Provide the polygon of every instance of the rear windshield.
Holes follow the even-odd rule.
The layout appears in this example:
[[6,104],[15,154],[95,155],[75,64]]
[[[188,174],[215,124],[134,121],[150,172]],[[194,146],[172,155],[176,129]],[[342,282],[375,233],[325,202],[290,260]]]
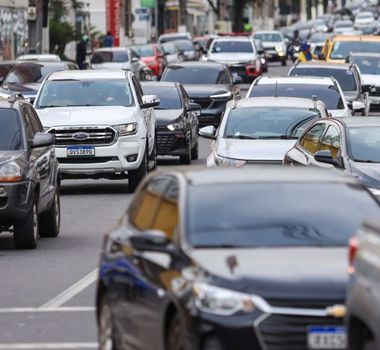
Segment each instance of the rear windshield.
[[155,56],[155,54],[153,46],[135,46],[137,47],[132,47],[132,48],[139,56],[144,57],[150,57]]
[[127,62],[129,61],[129,57],[127,51],[99,51],[101,52],[97,52],[92,56],[91,63],[96,64],[111,62],[119,63],[123,62]]
[[250,41],[236,41],[230,40],[232,41],[214,41],[214,43],[212,47],[212,53],[253,53],[253,47]]
[[154,109],[181,109],[182,105],[179,93],[176,87],[148,86],[143,86],[143,90],[144,94],[149,95],[155,95],[159,97],[160,101],[160,105]]
[[64,65],[49,65],[43,66],[45,65],[34,63],[30,64],[21,64],[14,67],[9,73],[4,81],[5,84],[21,84],[36,83],[40,83],[44,80],[47,75],[53,72],[64,70]]
[[330,57],[332,59],[344,59],[352,52],[373,52],[375,53],[380,52],[380,42],[360,41],[337,41],[334,45]]
[[347,246],[348,241],[357,230],[366,216],[380,216],[380,209],[378,204],[369,193],[356,186],[339,183],[266,183],[261,183],[241,183],[191,186],[188,192],[189,197],[187,213],[187,239],[193,245],[199,247],[303,247],[343,247]]
[[340,109],[344,109],[343,101],[339,91],[335,86],[331,85],[318,85],[296,84],[279,84],[276,88],[276,84],[262,84],[254,86],[251,92],[249,97],[271,97],[275,96],[286,97],[292,97],[311,98],[314,96],[323,101],[328,109],[333,110]]
[[176,41],[175,43],[179,49],[185,51],[189,51],[194,50],[194,48],[193,44],[189,41]]
[[282,37],[281,34],[277,33],[258,33],[254,35],[254,38],[262,41],[263,42],[278,42],[282,41]]
[[296,75],[303,76],[334,77],[338,81],[343,91],[353,91],[357,90],[357,86],[355,77],[354,73],[350,70],[340,69],[327,68],[317,67],[296,67],[291,72],[292,77]]
[[164,75],[161,80],[165,81],[178,82],[184,84],[218,84],[219,81],[221,81],[220,76],[226,73],[222,70],[213,68],[201,67],[190,67],[172,66],[166,69]]
[[23,139],[21,126],[18,111],[11,109],[0,108],[0,150],[18,150],[23,149]]

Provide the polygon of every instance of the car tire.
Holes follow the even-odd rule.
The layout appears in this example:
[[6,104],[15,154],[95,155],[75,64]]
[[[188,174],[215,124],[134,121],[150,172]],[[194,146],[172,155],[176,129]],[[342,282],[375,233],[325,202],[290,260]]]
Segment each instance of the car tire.
[[61,217],[60,212],[60,199],[58,185],[54,195],[54,199],[52,204],[48,211],[44,213],[40,216],[39,225],[40,223],[39,232],[40,237],[58,237],[60,230],[60,221]]
[[34,202],[24,222],[20,224],[14,225],[14,233],[13,238],[16,249],[35,249],[37,246],[37,242],[39,231],[39,227],[38,206],[37,201]]
[[283,60],[282,61],[282,66],[286,66],[287,64],[287,60],[285,59]]
[[166,350],[185,350],[185,336],[184,331],[179,318],[178,314],[175,314],[170,320],[166,335]]
[[191,164],[192,154],[191,135],[190,138],[190,140],[188,145],[187,146],[187,152],[184,154],[180,156],[180,163],[185,165],[189,165]]
[[128,172],[128,188],[130,193],[134,193],[136,189],[140,183],[143,178],[147,175],[149,170],[148,167],[149,163],[148,160],[148,149],[146,145],[146,148],[143,159],[140,165],[136,170],[132,170]]
[[193,160],[197,160],[199,157],[199,141],[197,140],[195,145],[192,149],[191,154],[191,159]]
[[100,307],[99,313],[98,328],[99,326],[98,334],[99,350],[118,350],[115,340],[114,328],[112,322],[112,316],[110,307],[107,301],[106,297],[103,297],[99,307]]

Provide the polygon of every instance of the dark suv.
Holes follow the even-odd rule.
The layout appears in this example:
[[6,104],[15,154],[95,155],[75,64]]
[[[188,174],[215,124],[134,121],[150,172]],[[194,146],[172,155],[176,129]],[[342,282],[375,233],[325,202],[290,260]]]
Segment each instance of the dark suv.
[[45,132],[33,107],[24,100],[13,96],[8,100],[0,100],[0,232],[7,231],[13,232],[15,247],[21,249],[32,249],[36,247],[38,236],[45,237],[54,237],[58,235],[60,226],[60,208],[59,189],[60,181],[58,165],[54,151],[54,136]]

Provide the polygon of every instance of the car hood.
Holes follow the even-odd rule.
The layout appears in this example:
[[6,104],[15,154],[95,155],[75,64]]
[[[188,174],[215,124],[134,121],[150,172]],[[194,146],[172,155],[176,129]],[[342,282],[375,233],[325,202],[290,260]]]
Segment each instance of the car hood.
[[20,157],[25,151],[16,151],[0,150],[0,166],[5,163],[13,160]]
[[296,248],[276,248],[200,249],[196,249],[190,253],[196,265],[200,266],[210,277],[210,282],[245,293],[254,294],[269,299],[319,300],[323,299],[336,300],[344,300],[347,281],[347,251],[346,247],[338,248],[330,248],[298,247]]
[[351,171],[353,176],[359,179],[364,185],[369,187],[380,188],[380,163],[365,163],[350,161],[350,165]]
[[185,84],[184,87],[187,93],[191,99],[196,98],[200,98],[209,97],[213,95],[222,94],[230,91],[229,85],[213,84],[202,85],[190,84]]
[[37,112],[44,127],[62,126],[93,125],[116,125],[130,122],[134,122],[138,119],[136,107],[109,106],[103,107],[96,106],[94,107],[66,107],[52,108],[36,109]]
[[210,61],[214,61],[227,64],[232,64],[236,63],[252,61],[252,60],[256,59],[256,54],[252,53],[238,53],[234,52],[236,53],[210,53],[208,57]]
[[362,77],[363,83],[367,85],[371,85],[380,86],[380,75],[372,74],[363,74]]
[[104,62],[106,63],[95,64],[91,64],[92,69],[97,69],[116,70],[125,69],[129,70],[131,69],[131,65],[130,62]]
[[26,95],[30,96],[31,95],[36,95],[41,85],[41,83],[29,83],[27,84],[4,84],[0,89],[1,93],[4,93],[9,94],[9,91],[14,92],[19,92]]
[[156,108],[155,112],[157,125],[167,125],[179,118],[183,111],[182,109],[173,109],[157,110]]
[[291,140],[241,140],[220,138],[217,142],[216,149],[217,154],[224,157],[245,160],[262,160],[269,161],[271,160],[276,161],[283,160],[286,152],[294,146],[297,140],[289,139]]

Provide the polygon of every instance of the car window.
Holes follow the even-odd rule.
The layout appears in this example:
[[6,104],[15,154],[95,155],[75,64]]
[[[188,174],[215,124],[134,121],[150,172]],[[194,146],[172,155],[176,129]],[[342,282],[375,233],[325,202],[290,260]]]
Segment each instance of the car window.
[[44,130],[40,121],[36,113],[31,106],[26,105],[24,108],[25,113],[28,117],[28,118],[32,125],[32,127],[35,133],[40,132],[44,132]]
[[376,126],[363,126],[361,127],[349,127],[347,135],[348,139],[347,141],[349,157],[357,162],[370,163],[380,163],[380,127]]
[[162,231],[166,234],[169,239],[172,239],[178,224],[178,214],[179,210],[178,205],[178,195],[179,189],[177,181],[174,179],[170,181],[170,182],[163,195],[156,211],[156,215],[154,219],[153,229],[156,229]]
[[380,41],[373,42],[367,41],[336,41],[332,49],[330,56],[331,59],[344,59],[352,52],[380,52]]
[[263,42],[280,42],[282,41],[282,37],[281,34],[277,33],[258,33],[254,35],[254,38],[262,41]]
[[217,68],[204,66],[205,67],[183,67],[178,65],[172,65],[166,69],[164,74],[161,80],[163,81],[178,82],[182,84],[219,84],[219,76],[225,72],[218,67]]
[[118,50],[110,51],[103,51],[95,52],[92,57],[91,59],[91,63],[94,64],[100,64],[109,62],[118,63],[124,62],[128,62],[129,60],[128,52],[125,50],[126,51]]
[[64,70],[64,64],[45,65],[36,63],[24,63],[15,66],[9,73],[5,79],[4,84],[18,84],[37,83],[41,83],[45,78],[49,74],[53,72]]
[[369,57],[361,56],[363,57],[358,56],[354,56],[352,59],[353,62],[358,65],[360,70],[362,74],[369,74],[380,75],[380,57]]
[[326,124],[322,123],[314,125],[312,128],[311,127],[308,131],[300,140],[300,145],[306,150],[310,153],[313,154],[317,152],[320,148],[321,144],[320,140],[326,128]]
[[155,56],[154,47],[150,45],[146,45],[148,46],[137,46],[133,47],[133,51],[137,53],[140,57],[150,57]]
[[340,132],[338,128],[334,126],[329,126],[322,140],[320,150],[330,150],[331,152],[332,157],[335,158],[339,155],[340,155],[341,145]]
[[159,97],[160,103],[158,107],[155,107],[155,109],[181,109],[182,107],[181,99],[178,91],[176,87],[148,86],[143,87],[144,94],[149,95],[155,95]]
[[219,41],[215,40],[212,46],[211,51],[213,53],[254,53],[253,44],[249,41],[236,41],[232,40],[228,41],[222,40],[224,41]]
[[155,177],[147,183],[145,185],[141,191],[137,195],[132,202],[128,212],[129,214],[129,220],[131,224],[140,230],[147,230],[155,228],[155,221],[156,213],[163,195],[167,187],[169,180],[165,177]]
[[7,108],[0,108],[0,150],[10,150],[10,151],[23,149],[23,138],[20,120],[18,112],[16,110]]
[[229,76],[226,71],[222,71],[224,72],[221,72],[217,80],[217,84],[222,84],[229,85],[231,82],[231,80]]

